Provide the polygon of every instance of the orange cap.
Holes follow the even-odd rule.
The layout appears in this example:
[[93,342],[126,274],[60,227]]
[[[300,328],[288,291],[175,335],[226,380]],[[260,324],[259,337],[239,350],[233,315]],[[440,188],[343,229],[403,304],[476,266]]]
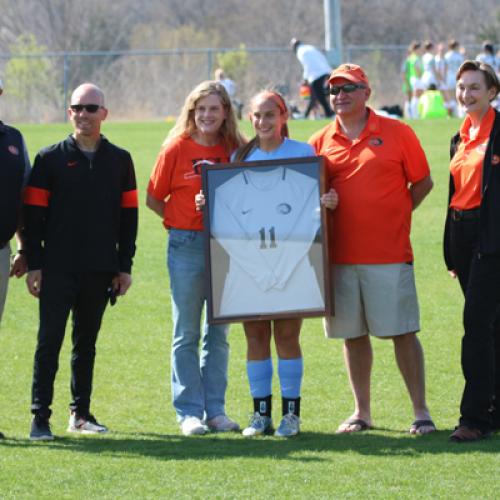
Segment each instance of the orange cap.
[[362,68],[358,65],[350,63],[345,63],[337,67],[331,74],[327,83],[331,84],[335,79],[339,78],[343,78],[350,81],[354,83],[364,83],[368,87],[370,86],[367,75]]

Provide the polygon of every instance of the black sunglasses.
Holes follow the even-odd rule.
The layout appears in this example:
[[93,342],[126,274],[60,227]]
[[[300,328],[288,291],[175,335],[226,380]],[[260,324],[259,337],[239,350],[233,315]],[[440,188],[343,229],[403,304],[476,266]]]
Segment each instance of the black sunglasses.
[[351,93],[357,90],[358,89],[362,89],[366,88],[366,86],[359,84],[352,83],[348,83],[341,86],[333,85],[330,87],[329,91],[331,95],[337,95],[342,91],[345,93]]
[[73,104],[69,106],[71,110],[76,113],[83,111],[84,109],[89,113],[96,113],[101,107],[100,105],[96,104]]

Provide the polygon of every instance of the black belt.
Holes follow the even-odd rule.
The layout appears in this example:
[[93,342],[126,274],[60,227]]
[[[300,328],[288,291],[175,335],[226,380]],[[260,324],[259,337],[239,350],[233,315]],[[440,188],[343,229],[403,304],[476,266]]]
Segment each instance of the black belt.
[[479,219],[480,215],[480,208],[478,208],[467,210],[459,210],[451,208],[451,216],[452,220],[456,221],[465,220],[470,220]]

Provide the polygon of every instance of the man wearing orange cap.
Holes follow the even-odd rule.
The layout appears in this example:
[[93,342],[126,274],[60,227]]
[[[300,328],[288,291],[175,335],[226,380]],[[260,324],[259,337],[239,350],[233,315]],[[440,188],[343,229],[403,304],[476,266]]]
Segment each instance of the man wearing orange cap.
[[330,211],[330,218],[333,224],[333,240],[330,248],[335,296],[335,316],[324,319],[326,337],[344,339],[344,354],[355,403],[354,413],[338,429],[339,434],[371,429],[370,383],[373,354],[369,335],[393,340],[397,363],[411,398],[415,419],[410,428],[410,434],[426,434],[436,430],[425,401],[425,381],[423,352],[416,333],[419,329],[419,312],[413,270],[413,256],[410,241],[411,213],[432,189],[430,171],[423,149],[411,128],[397,120],[376,115],[366,104],[371,92],[368,79],[362,68],[354,64],[342,64],[329,76],[330,102],[336,114],[333,122],[315,134],[310,140],[318,155],[325,156],[330,191],[323,195],[322,202]]

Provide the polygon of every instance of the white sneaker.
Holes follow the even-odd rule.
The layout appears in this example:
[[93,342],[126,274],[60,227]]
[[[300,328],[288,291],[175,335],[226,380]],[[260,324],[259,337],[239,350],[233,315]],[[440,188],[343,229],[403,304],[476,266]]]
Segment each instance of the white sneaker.
[[223,414],[215,417],[205,422],[211,431],[220,432],[225,432],[238,431],[240,430],[240,426],[225,415]]
[[248,437],[252,437],[256,436],[261,435],[268,432],[272,430],[272,420],[270,417],[261,415],[257,412],[255,412],[250,421],[249,426],[242,431],[243,436]]
[[97,422],[97,421],[93,415],[89,414],[85,416],[81,416],[72,411],[70,415],[69,424],[67,431],[70,432],[85,434],[97,434],[104,433],[108,432],[108,428],[105,426]]
[[275,432],[275,436],[282,437],[290,437],[294,436],[298,434],[300,430],[300,421],[299,417],[292,413],[288,413],[283,416],[279,426]]
[[196,435],[202,435],[207,432],[207,428],[202,422],[199,418],[192,416],[186,416],[181,422],[180,427],[183,435],[187,436]]

